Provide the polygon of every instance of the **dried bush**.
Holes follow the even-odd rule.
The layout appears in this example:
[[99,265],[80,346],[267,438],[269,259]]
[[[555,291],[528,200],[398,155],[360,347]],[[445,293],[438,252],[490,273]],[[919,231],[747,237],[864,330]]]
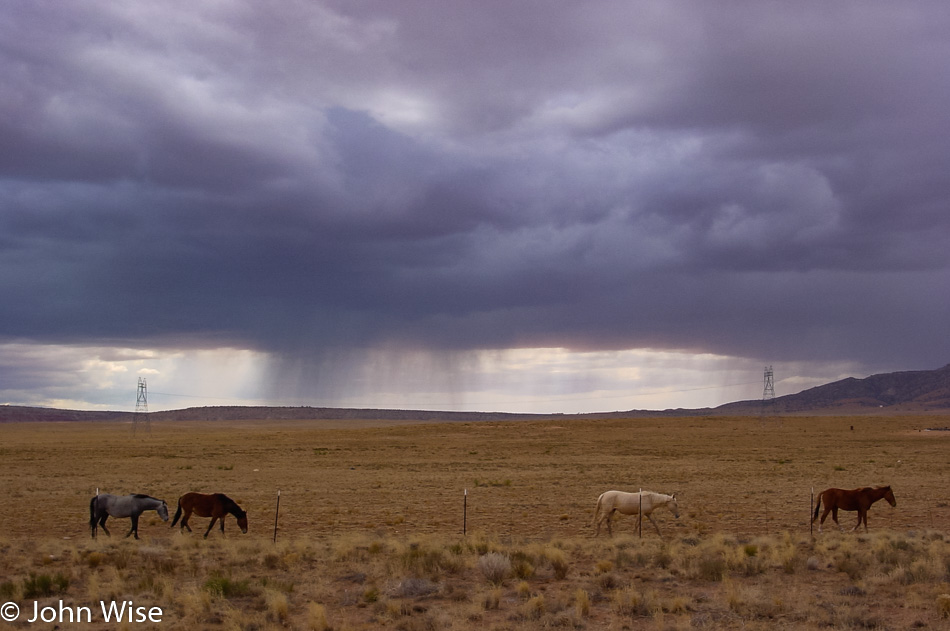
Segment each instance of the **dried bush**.
[[406,598],[413,598],[430,595],[439,591],[439,585],[429,580],[422,578],[407,578],[400,581],[392,591],[391,589],[391,595],[395,597]]
[[617,612],[623,615],[632,616],[650,616],[654,611],[659,609],[654,592],[648,591],[643,593],[632,587],[628,587],[623,589],[619,589],[613,592],[611,599]]
[[477,564],[479,570],[489,583],[499,585],[511,575],[511,564],[510,559],[506,555],[494,552],[490,552],[480,557]]

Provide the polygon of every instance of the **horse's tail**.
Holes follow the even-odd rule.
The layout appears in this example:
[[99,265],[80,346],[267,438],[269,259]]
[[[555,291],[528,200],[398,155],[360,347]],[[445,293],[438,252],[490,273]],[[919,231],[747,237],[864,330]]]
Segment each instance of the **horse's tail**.
[[182,514],[181,499],[180,497],[177,505],[177,509],[172,522],[171,527],[175,526]]
[[822,499],[822,495],[820,492],[818,496],[818,500],[816,503],[812,521],[813,523],[818,517]]
[[604,494],[603,492],[598,498],[596,504],[594,513],[590,525],[592,527],[594,527],[598,519],[599,513],[600,515]]
[[91,535],[95,538],[96,530],[96,522],[97,512],[98,494],[90,500],[90,519],[89,523],[91,531]]

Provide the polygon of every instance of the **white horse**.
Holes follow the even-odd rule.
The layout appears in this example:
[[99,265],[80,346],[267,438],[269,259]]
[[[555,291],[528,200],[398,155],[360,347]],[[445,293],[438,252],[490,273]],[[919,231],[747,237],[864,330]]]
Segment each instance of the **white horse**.
[[606,521],[608,534],[612,536],[611,521],[612,516],[615,511],[624,515],[636,515],[642,510],[642,515],[647,517],[655,527],[658,535],[662,536],[658,526],[651,514],[656,508],[663,506],[667,507],[677,519],[679,518],[678,505],[674,494],[669,495],[648,491],[642,491],[633,493],[611,490],[601,494],[598,498],[592,522],[596,527],[595,537],[599,535],[601,526]]

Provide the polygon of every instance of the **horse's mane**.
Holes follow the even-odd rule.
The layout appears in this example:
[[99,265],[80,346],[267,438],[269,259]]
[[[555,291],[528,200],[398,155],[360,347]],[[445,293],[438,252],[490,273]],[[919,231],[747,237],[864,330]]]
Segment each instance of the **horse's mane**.
[[244,514],[245,512],[236,502],[226,495],[222,493],[215,493],[215,495],[224,506],[226,510],[236,515]]
[[158,499],[149,495],[136,493],[132,496],[138,499]]

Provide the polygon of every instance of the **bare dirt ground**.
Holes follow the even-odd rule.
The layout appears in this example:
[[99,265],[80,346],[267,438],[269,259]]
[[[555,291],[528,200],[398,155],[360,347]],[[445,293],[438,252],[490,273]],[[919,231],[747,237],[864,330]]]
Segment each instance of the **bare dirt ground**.
[[[156,628],[241,628],[432,629],[573,627],[578,628],[940,628],[942,611],[936,599],[950,590],[950,560],[938,546],[950,530],[950,433],[923,430],[950,425],[948,416],[862,417],[706,418],[401,424],[351,421],[152,423],[150,434],[116,423],[11,423],[0,426],[0,529],[6,563],[6,594],[23,599],[25,580],[40,570],[69,574],[69,586],[62,591],[78,603],[100,592],[103,567],[112,567],[115,596],[169,600],[170,616]],[[97,489],[115,494],[144,493],[166,499],[173,514],[177,497],[189,491],[225,492],[249,512],[250,532],[242,537],[229,517],[227,540],[200,539],[205,520],[193,518],[194,535],[181,535],[150,513],[141,519],[141,542],[120,541],[128,520],[112,521],[113,539],[89,539],[89,501]],[[869,512],[870,535],[810,534],[811,491],[890,483],[899,503],[895,510],[881,501]],[[644,488],[678,495],[681,518],[658,510],[662,540],[646,521],[639,540],[634,518],[615,523],[616,538],[592,540],[591,516],[598,493],[612,488],[633,491]],[[216,577],[203,561],[184,573],[158,568],[164,584],[131,585],[136,572],[109,562],[113,555],[140,555],[143,547],[152,555],[224,559],[225,578],[245,585],[246,593],[230,596],[207,586]],[[491,550],[528,563],[537,571],[513,571],[502,585],[489,587],[477,561]],[[920,580],[893,573],[925,558],[908,556],[887,564],[889,546],[935,558]],[[716,543],[712,556],[725,558],[725,573],[705,575],[693,551]],[[433,567],[415,567],[411,550],[435,550]],[[431,588],[398,592],[398,584],[408,578],[430,581]],[[566,554],[571,570],[559,579],[554,547]],[[861,571],[848,572],[847,558],[870,558]],[[272,542],[278,488],[280,493],[278,544]],[[194,591],[208,602],[189,604],[181,594]],[[796,594],[810,605],[791,606],[786,594]],[[841,513],[842,525],[853,526],[855,513]],[[766,558],[772,559],[750,570],[747,559]],[[38,549],[60,560],[47,565]],[[586,614],[579,591],[589,594]],[[94,552],[107,562],[87,562]],[[274,584],[297,586],[275,592]],[[248,563],[230,563],[244,553]]]

